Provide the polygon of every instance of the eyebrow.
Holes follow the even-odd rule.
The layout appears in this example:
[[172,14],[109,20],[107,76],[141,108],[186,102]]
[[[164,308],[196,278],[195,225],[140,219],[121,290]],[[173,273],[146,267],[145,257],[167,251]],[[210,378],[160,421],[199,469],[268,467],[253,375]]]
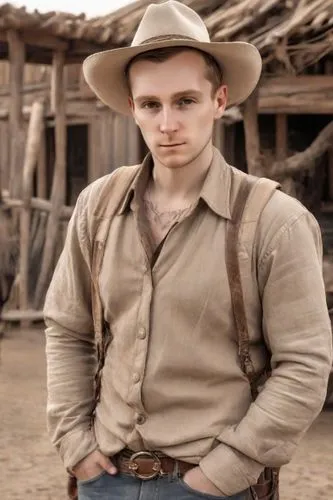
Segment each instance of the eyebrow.
[[[192,89],[187,89],[174,93],[172,96],[173,99],[181,97],[185,95],[191,95],[196,96],[198,97],[202,95],[202,92]],[[142,96],[139,96],[134,99],[135,102],[154,100],[158,100],[160,99],[156,96],[152,95],[146,95]]]

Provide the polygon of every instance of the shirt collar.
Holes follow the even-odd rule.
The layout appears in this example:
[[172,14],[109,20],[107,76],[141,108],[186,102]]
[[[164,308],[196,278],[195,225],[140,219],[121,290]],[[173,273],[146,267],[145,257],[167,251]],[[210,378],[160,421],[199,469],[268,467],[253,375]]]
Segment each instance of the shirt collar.
[[[231,173],[231,168],[226,162],[220,152],[214,147],[212,161],[210,166],[201,191],[200,197],[209,207],[213,211],[218,215],[227,219],[231,219],[230,206]],[[153,161],[150,152],[145,158],[138,173],[135,177],[130,186],[118,211],[118,215],[124,214],[129,207],[135,212],[141,205],[145,190],[151,174],[153,166]]]
[[213,156],[212,161],[201,191],[200,197],[209,207],[213,211],[220,216],[227,219],[231,219],[230,206],[231,174],[232,175],[231,167],[227,164],[222,155],[216,148],[213,148]]
[[150,178],[153,166],[153,161],[150,152],[144,159],[139,169],[138,173],[133,180],[125,196],[123,201],[120,206],[118,211],[118,215],[122,215],[127,211],[129,207],[134,211],[143,203],[139,201],[143,199],[146,187]]

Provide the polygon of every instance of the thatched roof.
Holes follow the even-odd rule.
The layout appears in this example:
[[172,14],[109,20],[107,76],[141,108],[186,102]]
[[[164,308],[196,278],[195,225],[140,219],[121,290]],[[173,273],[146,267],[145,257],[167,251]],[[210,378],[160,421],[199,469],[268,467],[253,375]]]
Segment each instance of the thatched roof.
[[[265,63],[277,62],[282,63],[286,70],[300,72],[306,67],[313,64],[324,56],[333,52],[333,0],[183,0],[183,2],[197,11],[203,18],[214,41],[243,40],[256,44],[263,56]],[[88,20],[84,14],[77,16],[63,13],[51,12],[44,14],[37,12],[27,12],[25,8],[16,9],[9,4],[0,6],[0,30],[12,28],[43,33],[73,42],[79,40],[94,44],[86,46],[86,53],[97,47],[125,46],[129,44],[146,7],[152,0],[139,0],[108,15]],[[75,45],[69,44],[69,52],[75,56]],[[153,0],[158,4],[165,0]],[[81,47],[80,56],[84,55]]]

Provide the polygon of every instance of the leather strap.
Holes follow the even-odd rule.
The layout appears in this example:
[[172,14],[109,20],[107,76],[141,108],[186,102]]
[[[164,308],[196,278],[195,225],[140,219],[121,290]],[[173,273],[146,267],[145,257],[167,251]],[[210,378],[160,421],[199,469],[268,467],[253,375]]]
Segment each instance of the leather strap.
[[251,191],[256,182],[256,178],[251,178],[242,182],[239,188],[233,207],[231,217],[231,221],[228,221],[227,227],[226,246],[226,264],[233,312],[238,338],[239,354],[242,371],[245,373],[249,380],[253,397],[255,398],[255,389],[253,384],[255,373],[249,350],[249,338],[244,301],[241,279],[240,267],[238,257],[238,247],[239,235],[245,206]]
[[[254,241],[256,227],[263,209],[278,185],[267,179],[259,179],[250,176],[242,180],[236,196],[231,215],[231,220],[227,224],[226,247],[226,264],[234,319],[238,336],[239,356],[242,370],[247,377],[250,385],[253,401],[258,396],[258,378],[250,354],[250,341],[242,283],[242,277],[239,260],[239,242],[243,225],[250,241]],[[254,500],[279,500],[279,469],[266,467],[255,485],[250,488],[250,494]],[[250,224],[249,228],[246,227],[246,222]]]
[[[159,456],[157,454],[160,465],[160,475],[171,474],[174,472],[184,475],[189,470],[196,466],[190,463],[164,456]],[[137,473],[148,478],[157,470],[154,467],[156,463],[154,459],[149,457],[137,457],[134,461],[137,466],[136,473]],[[133,475],[133,470],[131,466],[133,463],[128,455],[121,452],[112,458],[119,471],[125,473]]]

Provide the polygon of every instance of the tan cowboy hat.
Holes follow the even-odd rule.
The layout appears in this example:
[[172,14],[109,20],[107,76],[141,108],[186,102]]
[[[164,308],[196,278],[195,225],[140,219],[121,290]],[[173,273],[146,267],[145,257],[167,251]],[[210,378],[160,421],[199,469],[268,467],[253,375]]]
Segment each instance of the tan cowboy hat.
[[228,86],[228,106],[236,105],[244,101],[251,93],[257,85],[261,73],[262,63],[260,54],[256,47],[244,42],[211,42],[208,31],[203,21],[195,11],[175,0],[170,0],[160,4],[150,4],[147,8],[138,28],[130,47],[114,49],[96,53],[88,57],[83,64],[83,72],[87,82],[99,99],[115,111],[127,115],[131,113],[128,101],[129,92],[125,75],[125,68],[133,57],[144,52],[164,47],[179,46],[192,47],[211,54],[220,65],[223,73],[223,83]]

